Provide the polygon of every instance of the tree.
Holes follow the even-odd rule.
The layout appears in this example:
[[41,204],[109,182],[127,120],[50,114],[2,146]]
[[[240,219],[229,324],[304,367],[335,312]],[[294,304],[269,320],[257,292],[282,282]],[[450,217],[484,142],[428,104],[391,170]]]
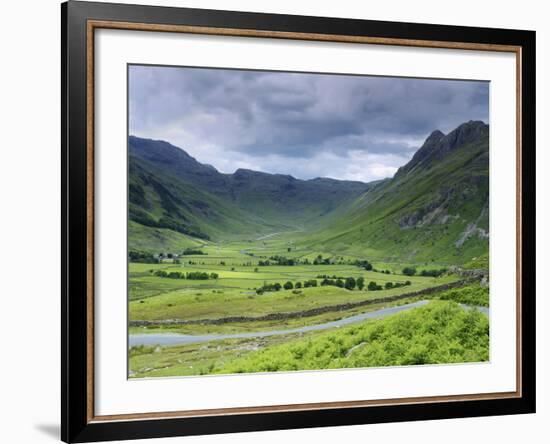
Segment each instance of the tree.
[[291,281],[287,281],[284,285],[284,289],[286,290],[290,290],[294,287]]
[[258,272],[258,268],[256,268],[258,267],[254,268],[254,272]]
[[357,287],[359,290],[363,290],[364,286],[364,279],[363,277],[359,277],[356,282]]
[[335,285],[338,287],[343,288],[344,286],[344,281],[340,278],[336,280]]
[[157,263],[160,261],[156,258],[155,258],[153,254],[148,252],[135,250],[130,250],[129,253],[129,258],[130,262],[145,263]]
[[356,281],[355,278],[351,277],[347,277],[345,281],[345,288],[349,290],[353,290],[354,289],[356,285]]
[[369,291],[377,291],[382,289],[382,286],[378,285],[376,282],[372,281],[370,283],[369,281],[368,287],[367,287]]
[[373,269],[373,267],[371,263],[367,260],[356,260],[355,263],[356,266],[362,267],[366,270],[369,271]]
[[275,283],[273,286],[274,290],[277,291],[281,290],[281,288],[282,288],[280,283]]
[[288,247],[287,250],[287,252],[291,252],[291,247]]
[[302,284],[301,282],[297,282],[295,285],[295,288],[298,289],[302,288]]
[[393,283],[391,282],[386,282],[385,284],[385,288],[388,289],[390,289],[394,287]]
[[404,275],[411,276],[415,275],[417,270],[413,267],[407,267],[403,268],[402,272]]

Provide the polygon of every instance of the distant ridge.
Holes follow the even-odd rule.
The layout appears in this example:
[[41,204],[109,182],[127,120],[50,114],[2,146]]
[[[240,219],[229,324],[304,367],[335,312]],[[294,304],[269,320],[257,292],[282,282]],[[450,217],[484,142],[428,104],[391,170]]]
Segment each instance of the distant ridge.
[[332,212],[349,203],[369,189],[370,185],[355,181],[344,181],[323,178],[319,179],[303,180],[282,174],[272,174],[245,169],[238,169],[232,174],[219,173],[213,166],[202,164],[183,150],[166,142],[129,136],[130,178],[130,219],[143,225],[166,228],[173,227],[182,233],[207,238],[216,238],[223,233],[269,232],[274,227],[281,230],[301,228],[305,224],[317,225]]

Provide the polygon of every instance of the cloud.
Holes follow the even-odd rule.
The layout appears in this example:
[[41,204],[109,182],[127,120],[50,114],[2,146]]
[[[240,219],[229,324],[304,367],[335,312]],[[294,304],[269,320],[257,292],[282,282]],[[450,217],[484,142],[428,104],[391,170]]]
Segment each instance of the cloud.
[[146,66],[136,65],[130,67],[129,88],[130,133],[140,136],[166,140],[184,149],[202,162],[211,164],[223,172],[231,172],[240,167],[293,175],[300,178],[325,177],[362,180],[391,176],[396,168],[407,162],[429,133],[436,129],[448,132],[467,120],[488,120],[489,84],[485,82],[272,72],[217,69]]

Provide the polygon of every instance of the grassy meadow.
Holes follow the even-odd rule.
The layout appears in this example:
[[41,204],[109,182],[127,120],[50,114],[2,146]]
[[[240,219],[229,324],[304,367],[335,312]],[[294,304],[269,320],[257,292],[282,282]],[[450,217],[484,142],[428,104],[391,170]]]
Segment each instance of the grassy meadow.
[[[392,365],[415,361],[409,354],[399,355],[397,348],[387,354],[381,353],[382,344],[404,319],[424,324],[425,318],[444,312],[447,319],[458,325],[474,318],[457,304],[488,306],[488,290],[476,284],[424,296],[422,294],[385,302],[384,298],[405,295],[460,281],[460,276],[445,272],[438,276],[421,276],[432,270],[441,270],[443,266],[428,263],[408,264],[384,261],[374,262],[367,267],[355,256],[334,254],[329,251],[314,251],[296,244],[293,234],[276,233],[249,240],[218,243],[207,241],[183,246],[193,252],[174,259],[165,258],[158,263],[129,263],[129,334],[232,335],[242,333],[278,331],[277,335],[263,337],[214,339],[205,343],[173,345],[137,345],[129,348],[130,377],[180,376],[222,373],[278,371]],[[442,338],[453,333],[446,321],[438,323],[427,336],[425,330],[419,330],[401,344],[400,348],[425,347],[439,337],[443,348],[425,356],[418,350],[418,363],[464,362],[487,359],[487,348],[483,345],[473,351]],[[313,325],[320,325],[363,313],[417,301],[423,299],[440,300],[431,302],[427,307],[417,308],[382,319],[363,321],[344,328],[309,332],[293,332],[293,330]],[[364,337],[371,337],[378,328],[387,329],[384,338],[365,347]],[[488,316],[475,312],[475,333],[481,332]],[[305,345],[315,351],[315,358],[294,352]],[[294,265],[278,265],[271,258],[284,258],[282,262],[295,261]],[[351,278],[356,282],[353,288],[345,288],[345,281]],[[405,267],[416,269],[413,275],[402,274]],[[326,344],[341,344],[343,348],[337,352]],[[273,314],[283,314],[280,319],[260,319]],[[331,309],[342,304],[353,304],[349,309]],[[189,275],[208,276],[208,279],[188,279]],[[303,316],[285,317],[285,315],[304,312]],[[360,344],[362,351],[347,352]],[[321,285],[325,279],[332,281],[334,285]],[[343,288],[335,285],[338,279],[344,282]],[[367,305],[352,306],[365,301],[373,301]],[[368,289],[373,281],[378,288]],[[173,321],[193,321],[186,324]],[[278,283],[281,289],[271,288]],[[234,319],[245,316],[245,320]]]

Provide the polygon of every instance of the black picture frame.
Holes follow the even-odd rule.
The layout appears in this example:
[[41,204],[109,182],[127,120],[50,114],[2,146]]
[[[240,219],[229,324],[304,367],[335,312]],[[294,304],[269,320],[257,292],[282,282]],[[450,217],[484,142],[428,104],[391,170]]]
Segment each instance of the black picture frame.
[[[535,102],[535,32],[528,31],[314,17],[116,4],[70,1],[61,5],[62,102],[62,176],[62,296],[62,384],[61,439],[66,442],[82,442],[300,428],[514,414],[535,413]],[[98,421],[90,416],[89,376],[93,369],[88,358],[92,319],[87,298],[90,282],[89,231],[89,163],[87,152],[90,136],[88,131],[87,80],[90,74],[87,63],[87,25],[90,20],[251,30],[273,32],[394,39],[435,42],[457,42],[490,45],[511,45],[520,48],[521,103],[520,116],[521,213],[520,252],[521,278],[520,335],[521,395],[509,398],[442,401],[284,411],[278,411],[182,417]]]

